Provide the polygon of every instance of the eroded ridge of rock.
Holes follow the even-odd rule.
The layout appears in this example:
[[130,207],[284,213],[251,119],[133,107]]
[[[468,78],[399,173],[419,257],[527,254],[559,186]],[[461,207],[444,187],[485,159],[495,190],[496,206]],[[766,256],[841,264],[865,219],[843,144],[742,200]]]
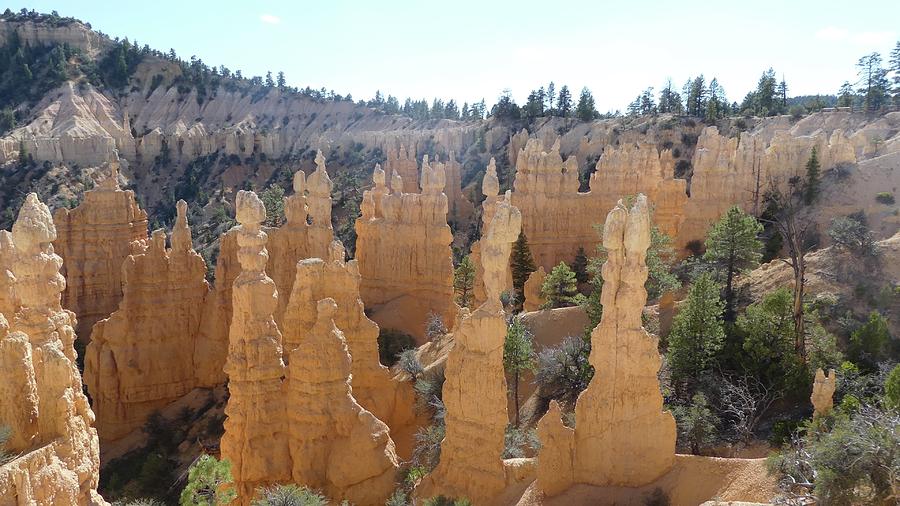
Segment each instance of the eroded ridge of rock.
[[335,326],[334,320],[339,306],[331,297],[316,302],[314,326],[303,332],[297,345],[289,354],[287,399],[290,429],[289,444],[292,461],[292,481],[320,491],[334,500],[347,500],[354,504],[367,505],[383,504],[393,492],[395,476],[399,465],[387,425],[359,405],[351,393],[351,359],[343,333]]
[[254,192],[239,191],[235,203],[238,226],[236,231],[237,253],[241,271],[235,280],[232,292],[233,300],[228,352],[225,368],[230,395],[226,408],[225,432],[221,441],[221,455],[232,463],[232,472],[241,504],[248,504],[257,488],[275,483],[289,483],[291,476],[287,415],[285,407],[283,379],[287,371],[282,359],[282,336],[274,320],[278,296],[274,281],[266,275],[265,269],[268,257],[265,247],[267,235],[260,227],[266,216],[263,204]]
[[415,397],[410,382],[392,380],[389,370],[379,363],[377,339],[379,332],[378,325],[366,316],[359,295],[360,274],[355,260],[345,262],[345,251],[340,241],[333,241],[329,260],[313,258],[300,261],[296,268],[296,277],[284,320],[283,343],[285,350],[291,350],[301,344],[304,337],[311,332],[317,321],[317,302],[330,297],[337,303],[337,310],[332,316],[334,323],[343,335],[352,358],[352,378],[353,396],[361,406],[391,427],[392,435],[398,432],[409,433],[414,422],[414,407]]
[[546,414],[540,419],[537,429],[538,435],[541,445],[537,468],[537,484],[540,490],[547,496],[554,496],[568,489],[574,482],[573,460],[575,439],[573,429],[565,426],[562,421],[562,413],[557,401],[553,400]]
[[462,191],[462,166],[456,159],[454,151],[450,150],[448,162],[444,163],[444,168],[446,176],[446,180],[444,192],[448,199],[449,212],[448,213],[449,219],[459,224],[468,222],[474,214],[474,206],[466,197]]
[[669,412],[664,411],[657,375],[661,363],[655,338],[642,329],[641,315],[647,296],[644,284],[647,278],[646,252],[650,244],[650,219],[648,202],[644,195],[638,194],[630,211],[620,202],[607,216],[603,233],[603,245],[609,255],[601,270],[604,282],[601,298],[604,310],[601,321],[591,334],[592,348],[590,361],[596,372],[589,386],[579,397],[575,408],[576,420],[573,468],[575,482],[601,486],[639,486],[649,484],[674,466],[676,433],[675,421]]
[[541,290],[546,277],[546,273],[543,266],[539,266],[538,269],[530,274],[524,285],[524,302],[523,307],[526,312],[535,311],[539,310],[545,301],[541,294]]
[[266,271],[275,282],[279,293],[285,295],[279,298],[278,307],[275,314],[276,322],[281,323],[294,280],[297,262],[306,258],[328,258],[330,245],[333,239],[333,232],[331,216],[332,208],[331,192],[333,184],[326,170],[325,161],[322,151],[318,151],[315,160],[317,169],[307,177],[300,171],[295,173],[293,183],[294,194],[284,199],[286,223],[279,228],[265,229],[268,235],[267,250],[270,253]]
[[507,327],[505,316],[500,299],[512,244],[518,237],[522,221],[520,212],[505,199],[499,204],[490,226],[483,240],[482,261],[485,273],[486,302],[471,314],[464,313],[454,335],[455,345],[449,355],[446,367],[443,399],[446,407],[446,435],[441,445],[440,463],[415,491],[418,497],[430,497],[441,494],[448,497],[467,498],[474,504],[488,504],[505,488],[506,478],[502,457],[504,446],[504,435],[507,424],[507,388],[503,365],[503,345]]
[[67,285],[60,271],[62,260],[54,251],[52,243],[58,235],[48,208],[32,193],[27,196],[10,235],[4,234],[3,256],[14,261],[2,267],[10,271],[12,294],[5,294],[15,307],[10,321],[0,314],[0,424],[9,426],[13,432],[7,450],[20,455],[0,467],[0,496],[5,504],[99,505],[105,503],[96,491],[99,478],[99,448],[96,430],[92,426],[94,416],[82,391],[80,375],[75,364],[75,315],[61,307],[61,294]]
[[[495,158],[491,157],[482,182],[482,189],[485,199],[482,203],[482,232],[487,233],[496,211],[497,205],[504,198],[500,194],[500,185],[497,175]],[[472,261],[476,267],[476,273],[473,296],[474,306],[479,306],[487,300],[487,295],[484,283],[485,272],[481,260],[481,239],[472,244],[470,256]],[[507,268],[507,273],[503,285],[505,289],[512,289],[512,276],[511,269]]]
[[[420,191],[419,184],[419,176],[418,165],[416,159],[415,147],[408,148],[403,143],[397,148],[388,148],[386,157],[385,170],[388,176],[388,180],[392,182],[392,191],[399,193],[417,193]],[[401,178],[397,180],[402,185],[394,188],[393,184],[395,174]]]
[[111,175],[93,190],[85,192],[83,202],[74,209],[59,208],[53,216],[59,233],[53,244],[57,252],[64,260],[64,272],[67,282],[66,290],[63,294],[63,306],[76,314],[78,321],[77,334],[82,341],[89,341],[92,327],[98,321],[106,318],[119,307],[122,297],[122,264],[129,255],[140,250],[138,244],[147,240],[147,213],[139,208],[133,191],[119,188],[117,162],[110,162]]
[[[372,309],[371,316],[381,327],[396,329],[422,339],[426,321],[430,313],[438,314],[446,324],[455,320],[456,306],[453,301],[453,271],[451,245],[452,237],[447,221],[447,197],[443,193],[445,177],[441,166],[432,168],[425,156],[422,165],[422,193],[402,193],[394,189],[400,183],[392,182],[390,193],[385,186],[385,173],[379,169],[374,173],[375,188],[365,191],[361,207],[362,215],[356,220],[357,244],[357,257],[362,280],[360,291],[366,307]],[[393,179],[400,177],[395,172]]]
[[171,248],[166,249],[166,235],[162,229],[153,232],[149,244],[143,252],[127,257],[123,265],[123,297],[118,309],[108,318],[95,324],[85,358],[85,381],[92,398],[92,405],[97,418],[96,426],[103,442],[119,439],[143,425],[150,413],[176,400],[196,387],[211,387],[224,382],[223,366],[227,341],[216,343],[202,343],[201,322],[209,293],[204,259],[193,250],[190,229],[187,222],[187,204],[183,200],[176,203],[177,215],[171,239]]
[[535,263],[544,266],[548,272],[562,260],[571,262],[577,253],[578,247],[597,243],[597,235],[592,225],[600,220],[594,210],[590,193],[579,193],[578,166],[575,156],[568,157],[564,162],[560,154],[558,140],[547,153],[540,139],[529,139],[516,158],[516,173],[512,203],[521,210],[523,218],[522,229],[527,238]]
[[812,393],[810,399],[814,407],[814,416],[825,416],[833,409],[833,397],[836,387],[836,372],[832,369],[827,375],[820,367],[816,372],[813,385]]

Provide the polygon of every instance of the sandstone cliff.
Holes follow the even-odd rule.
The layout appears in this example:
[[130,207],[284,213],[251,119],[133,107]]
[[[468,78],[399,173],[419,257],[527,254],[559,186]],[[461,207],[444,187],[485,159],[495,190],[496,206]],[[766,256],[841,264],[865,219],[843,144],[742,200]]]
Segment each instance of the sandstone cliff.
[[[403,193],[386,187],[384,171],[377,167],[374,174],[375,188],[364,192],[360,218],[356,221],[357,243],[357,258],[362,279],[360,290],[363,302],[372,310],[371,317],[383,327],[397,329],[422,339],[426,321],[430,313],[440,316],[446,324],[454,321],[456,311],[452,287],[453,269],[450,245],[452,238],[447,221],[447,197],[443,193],[445,179],[442,166],[431,167],[426,156],[422,164],[422,193]],[[394,173],[394,180],[399,181],[401,177]]]
[[35,504],[83,505],[106,504],[96,491],[99,475],[99,452],[97,434],[92,427],[94,416],[81,387],[81,379],[75,364],[74,314],[61,307],[61,295],[66,283],[59,271],[62,264],[51,243],[58,236],[49,210],[33,193],[27,196],[10,236],[3,240],[14,248],[3,255],[9,263],[0,267],[12,280],[12,294],[6,293],[6,300],[14,300],[15,311],[10,322],[0,314],[0,385],[0,424],[9,426],[13,434],[8,451],[20,454],[9,462],[0,466],[0,505]]
[[[206,266],[201,256],[193,250],[186,214],[188,204],[179,200],[177,217],[171,240],[171,248],[167,248],[164,230],[155,230],[144,252],[127,257],[123,265],[123,297],[119,307],[110,317],[95,324],[85,357],[85,382],[90,392],[102,443],[115,440],[142,426],[150,413],[167,405],[197,387],[211,387],[225,382],[221,370],[225,356],[208,353],[213,348],[224,350],[225,336],[221,336],[222,343],[203,343],[201,339],[214,336],[201,336],[201,322],[210,290],[205,278]],[[207,365],[216,364],[218,371]]]
[[122,298],[122,264],[130,254],[140,251],[142,242],[147,241],[147,214],[138,207],[134,192],[122,190],[118,182],[118,165],[111,162],[109,177],[93,190],[85,193],[83,202],[74,209],[57,208],[54,217],[59,236],[54,240],[55,248],[64,261],[64,273],[67,283],[63,298],[63,306],[75,313],[78,319],[77,333],[82,340],[89,341],[93,325],[98,321],[107,317],[117,309]]

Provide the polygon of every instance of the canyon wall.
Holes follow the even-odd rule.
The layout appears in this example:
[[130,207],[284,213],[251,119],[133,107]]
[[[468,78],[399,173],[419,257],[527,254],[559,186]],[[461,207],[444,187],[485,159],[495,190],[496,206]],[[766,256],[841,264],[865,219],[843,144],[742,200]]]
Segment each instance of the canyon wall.
[[77,333],[81,340],[89,341],[92,327],[98,321],[106,318],[117,309],[122,298],[122,264],[129,255],[141,251],[147,239],[147,213],[139,208],[133,191],[120,189],[118,181],[118,165],[111,162],[109,177],[92,190],[85,192],[83,202],[74,209],[58,208],[54,215],[58,235],[54,242],[55,249],[64,261],[64,275],[67,281],[66,289],[63,295],[63,306],[76,314],[78,320]]
[[[221,368],[225,358],[223,353],[208,353],[212,349],[225,350],[225,336],[219,336],[222,343],[204,343],[200,339],[217,337],[201,335],[201,324],[210,291],[205,278],[206,265],[202,257],[193,250],[190,229],[187,222],[187,203],[180,200],[177,204],[177,215],[171,238],[171,248],[166,249],[166,233],[162,230],[154,231],[148,244],[142,252],[127,257],[123,265],[123,297],[118,309],[110,317],[95,323],[85,357],[85,382],[91,395],[101,442],[118,439],[141,427],[150,413],[165,406],[198,387],[211,387],[225,382]],[[218,370],[205,366],[206,362],[218,364]]]
[[503,349],[507,328],[506,317],[499,297],[504,288],[511,249],[520,232],[522,216],[506,197],[498,203],[495,214],[484,238],[481,259],[484,270],[484,283],[487,294],[486,301],[470,315],[465,309],[453,335],[454,345],[447,360],[443,399],[446,409],[446,434],[441,444],[440,463],[416,489],[416,496],[425,498],[437,495],[469,499],[474,504],[488,504],[502,492],[507,482],[506,471],[503,464],[504,436],[508,421],[507,408],[507,386],[503,363]]
[[360,218],[356,220],[357,243],[357,259],[362,280],[360,291],[365,306],[371,310],[371,317],[383,328],[396,329],[414,336],[421,341],[424,335],[425,323],[431,313],[440,316],[447,325],[455,320],[456,306],[453,299],[452,235],[447,222],[447,197],[442,193],[446,182],[441,164],[432,168],[425,156],[422,165],[422,193],[403,193],[394,189],[402,184],[401,176],[394,173],[390,191],[385,184],[385,172],[377,166],[374,174],[375,188],[364,192]]
[[10,283],[6,287],[5,300],[14,307],[8,318],[0,315],[0,424],[9,426],[12,436],[5,449],[16,456],[10,462],[0,465],[0,504],[100,505],[105,503],[96,491],[99,477],[99,447],[96,430],[92,426],[94,416],[82,391],[80,375],[76,366],[74,314],[61,307],[61,294],[67,283],[60,273],[62,258],[55,254],[52,243],[58,236],[49,210],[32,192],[26,198],[11,233],[1,232],[0,271]]

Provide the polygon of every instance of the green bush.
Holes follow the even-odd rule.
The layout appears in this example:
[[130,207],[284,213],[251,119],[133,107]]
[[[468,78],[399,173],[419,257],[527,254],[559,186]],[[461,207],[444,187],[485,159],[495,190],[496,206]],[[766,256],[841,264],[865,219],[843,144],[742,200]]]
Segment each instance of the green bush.
[[209,455],[203,455],[192,464],[188,472],[188,482],[180,497],[180,506],[224,506],[229,504],[236,498],[236,494],[231,485],[233,481],[230,462],[226,460],[220,461]]
[[890,409],[900,409],[900,365],[897,365],[892,369],[887,378],[884,385],[884,404]]
[[895,203],[895,199],[894,195],[890,192],[880,192],[876,194],[875,200],[882,204],[888,205],[892,205]]
[[259,490],[257,494],[259,498],[252,502],[253,506],[327,506],[328,500],[323,496],[307,488],[291,484],[289,485],[277,485]]
[[415,348],[415,341],[413,337],[397,330],[391,329],[380,329],[379,335],[377,340],[378,344],[380,362],[389,368],[398,362],[400,353],[405,350]]
[[717,427],[719,419],[710,407],[708,400],[703,393],[694,394],[690,405],[684,406],[674,406],[671,411],[676,420],[680,445],[690,449],[691,453],[697,455],[715,443],[717,436]]

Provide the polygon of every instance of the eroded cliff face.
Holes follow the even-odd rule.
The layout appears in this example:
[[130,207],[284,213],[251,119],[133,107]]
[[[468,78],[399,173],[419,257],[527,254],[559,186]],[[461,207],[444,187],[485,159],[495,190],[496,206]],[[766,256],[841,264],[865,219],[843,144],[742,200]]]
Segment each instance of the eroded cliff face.
[[[230,396],[226,409],[225,433],[221,441],[222,457],[231,460],[239,504],[249,504],[259,487],[277,483],[296,483],[325,491],[330,498],[346,499],[358,504],[382,504],[393,491],[398,461],[388,426],[358,404],[351,391],[351,361],[344,335],[334,323],[337,318],[356,336],[363,385],[373,388],[378,383],[387,388],[385,397],[370,391],[371,401],[386,409],[388,401],[396,399],[396,387],[363,358],[363,349],[375,342],[352,286],[356,274],[344,264],[344,249],[337,243],[331,244],[329,267],[320,259],[300,261],[293,289],[297,299],[288,303],[285,315],[287,333],[283,336],[274,317],[279,297],[275,282],[266,275],[267,235],[260,224],[265,220],[265,207],[253,192],[240,191],[236,200],[238,227],[234,228],[241,271],[234,281],[228,356],[224,370],[228,375]],[[316,299],[321,290],[335,291],[341,297],[342,307],[332,298]],[[320,282],[326,271],[335,275],[335,285]],[[366,344],[360,338],[373,339]]]
[[657,375],[661,363],[655,338],[641,327],[641,313],[646,301],[645,283],[648,273],[645,260],[650,241],[650,213],[647,198],[639,193],[630,211],[621,202],[607,215],[603,235],[603,245],[609,256],[602,268],[604,283],[601,296],[604,312],[600,323],[591,334],[592,345],[590,361],[596,372],[589,386],[579,397],[575,408],[576,424],[574,431],[561,425],[558,407],[549,411],[539,423],[539,430],[553,446],[543,445],[538,461],[538,481],[548,495],[556,494],[576,483],[600,486],[637,487],[649,484],[670,470],[675,463],[676,426],[672,415],[664,411]]
[[455,344],[447,360],[443,399],[446,409],[446,435],[441,445],[440,463],[416,489],[416,496],[423,498],[439,495],[468,498],[474,504],[489,504],[506,487],[507,479],[502,457],[505,431],[508,421],[507,408],[507,387],[503,364],[503,345],[507,328],[505,315],[500,300],[512,246],[519,234],[522,222],[521,214],[506,198],[499,202],[490,226],[483,240],[482,260],[487,301],[471,314],[464,310],[458,326],[453,335]]
[[53,216],[59,233],[54,242],[55,249],[64,261],[64,272],[67,282],[62,305],[75,313],[78,319],[77,332],[81,340],[89,341],[93,325],[98,321],[106,318],[117,309],[122,298],[122,264],[129,255],[140,252],[147,239],[147,214],[138,206],[134,192],[122,190],[118,182],[118,164],[110,163],[110,176],[93,190],[86,192],[82,203],[74,209],[58,208]]
[[[201,256],[193,250],[186,214],[187,202],[178,201],[177,216],[171,239],[171,248],[166,249],[166,233],[162,230],[155,230],[144,252],[127,257],[123,265],[123,297],[119,307],[110,317],[95,324],[85,358],[85,382],[91,395],[101,441],[105,443],[123,437],[144,424],[149,414],[176,400],[196,387],[211,387],[225,382],[221,371],[225,357],[223,353],[209,353],[213,348],[224,351],[227,337],[201,335],[201,324],[210,290],[205,278],[206,266]],[[206,343],[200,341],[207,338],[218,338],[221,343]]]
[[412,436],[416,427],[414,407],[415,397],[411,382],[392,380],[389,370],[380,364],[377,341],[379,330],[377,324],[366,317],[359,293],[360,275],[356,261],[344,262],[345,248],[337,241],[333,241],[328,259],[312,258],[302,260],[296,264],[296,279],[284,319],[283,328],[284,347],[290,350],[300,345],[316,324],[318,301],[328,298],[333,299],[337,305],[337,309],[331,317],[335,325],[342,332],[349,352],[353,359],[351,364],[353,395],[360,405],[388,425],[398,446],[398,452],[405,458],[409,458],[413,444]]
[[385,172],[377,166],[374,173],[375,188],[364,192],[360,218],[356,221],[357,243],[357,258],[362,279],[360,292],[366,307],[371,309],[371,316],[381,327],[396,329],[422,339],[426,321],[430,313],[440,316],[446,324],[454,321],[457,307],[453,301],[452,235],[447,222],[447,197],[443,193],[445,179],[442,164],[432,168],[426,156],[422,165],[422,193],[403,193],[394,189],[402,186],[402,177],[394,173],[390,192],[385,184]]
[[13,282],[5,288],[13,290],[4,297],[15,307],[10,320],[0,314],[0,409],[0,424],[9,426],[13,434],[7,450],[20,455],[0,467],[0,505],[22,504],[87,505],[106,504],[96,491],[99,475],[99,451],[97,434],[92,425],[94,416],[81,388],[81,379],[75,364],[75,314],[62,308],[60,301],[66,283],[59,271],[62,264],[51,243],[58,236],[49,210],[33,193],[27,196],[10,235],[4,233],[1,271]]

